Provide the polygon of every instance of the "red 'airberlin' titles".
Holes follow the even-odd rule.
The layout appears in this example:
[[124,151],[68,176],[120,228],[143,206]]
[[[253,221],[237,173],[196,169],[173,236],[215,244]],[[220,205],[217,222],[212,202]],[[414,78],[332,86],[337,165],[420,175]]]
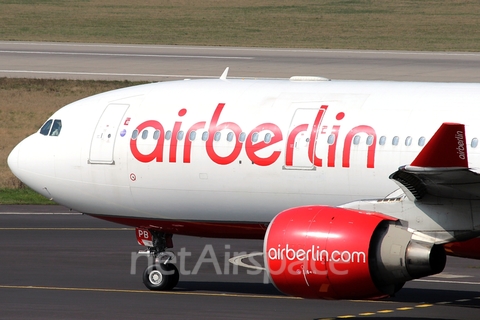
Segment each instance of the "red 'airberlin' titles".
[[[194,124],[186,131],[186,138],[183,145],[183,163],[190,163],[192,142],[189,138],[191,132],[206,128],[208,133],[208,138],[205,143],[205,147],[207,154],[212,161],[221,165],[228,165],[235,161],[239,156],[245,143],[245,151],[249,159],[255,164],[261,166],[269,166],[276,162],[282,153],[278,150],[274,151],[267,155],[259,156],[259,151],[283,141],[283,135],[279,126],[273,123],[262,123],[251,130],[244,141],[241,141],[240,136],[243,132],[240,126],[234,122],[217,123],[226,104],[218,103],[207,128],[207,121],[201,121]],[[130,141],[130,149],[133,155],[138,161],[146,163],[154,161],[163,163],[165,135],[165,130],[162,124],[155,120],[149,120],[140,124],[136,129],[138,133],[149,127],[159,131],[159,138],[153,151],[147,154],[140,152],[137,145],[137,139],[132,137]],[[375,131],[372,127],[365,125],[360,125],[351,129],[347,134],[344,142],[342,156],[342,167],[350,167],[351,144],[356,134],[363,133],[373,137],[372,143],[368,146],[367,159],[367,168],[374,168],[375,157],[376,135]],[[328,105],[321,105],[311,127],[310,137],[308,141],[308,158],[312,165],[319,167],[323,166],[323,160],[317,157],[315,151],[319,133],[325,134],[326,126],[321,127],[324,116],[328,109]],[[295,147],[295,142],[299,133],[307,131],[310,124],[306,123],[298,125],[290,130],[286,139],[285,156],[285,167],[294,167],[294,152],[300,152]],[[222,156],[215,151],[214,144],[215,134],[226,129],[232,131],[235,137],[233,150],[227,155]],[[177,135],[181,130],[182,121],[175,121],[173,128],[169,151],[169,163],[177,163],[177,148],[178,144]],[[328,146],[327,167],[335,167],[335,156],[340,129],[340,125],[333,125],[330,134],[334,136],[333,143]],[[262,140],[254,143],[253,135],[266,131],[272,135],[269,142]],[[336,115],[336,121],[340,121],[346,116],[342,111]],[[178,114],[180,118],[186,115],[187,109],[181,109]]]

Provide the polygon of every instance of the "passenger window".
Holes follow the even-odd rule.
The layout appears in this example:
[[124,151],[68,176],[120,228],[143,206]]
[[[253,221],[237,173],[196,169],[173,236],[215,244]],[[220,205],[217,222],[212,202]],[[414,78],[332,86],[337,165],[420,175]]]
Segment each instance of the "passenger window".
[[361,139],[360,136],[356,135],[353,140],[353,144],[356,145],[358,145],[359,144]]
[[209,133],[206,131],[205,130],[202,134],[202,141],[207,141],[208,139]]
[[172,135],[172,133],[169,129],[165,134],[165,138],[166,140],[170,140]]
[[135,140],[136,140],[138,136],[138,129],[135,129],[132,133],[132,138],[130,139]]
[[412,142],[412,138],[411,136],[407,136],[406,141],[405,139],[405,144],[406,146],[410,146]]
[[478,145],[478,140],[477,138],[473,138],[471,142],[471,146],[472,148],[476,148]]
[[158,130],[156,130],[153,135],[153,139],[156,140],[158,140],[160,136],[160,131]]
[[420,146],[424,146],[425,144],[425,136],[424,138],[423,136],[419,138],[418,145]]
[[50,136],[58,136],[60,133],[62,127],[62,123],[61,120],[54,120],[51,131],[50,132]]
[[252,142],[257,142],[258,140],[258,134],[256,131],[254,134],[253,132],[252,139],[251,137]]
[[246,134],[245,132],[241,132],[240,136],[239,137],[239,141],[243,143],[246,139]]
[[189,140],[192,141],[194,141],[196,137],[196,131],[191,131],[189,136]]
[[217,141],[219,141],[221,138],[221,133],[220,132],[216,132],[214,136],[214,140]]
[[148,130],[144,130],[142,133],[142,139],[145,139],[143,140],[147,139],[148,135]]
[[177,134],[177,140],[179,141],[183,140],[184,136],[184,131],[179,131]]
[[270,143],[271,141],[271,133],[267,133],[264,138],[264,142],[266,143]]
[[233,140],[233,136],[234,136],[233,132],[229,132],[227,135],[227,141],[230,142]]
[[333,145],[335,141],[335,136],[332,134],[328,136],[327,141],[328,145]]
[[398,136],[394,136],[392,140],[392,145],[397,146],[399,142],[399,138]]
[[49,120],[42,126],[40,130],[40,134],[47,136],[49,134],[50,130],[53,120],[51,119]]
[[366,143],[369,147],[370,146],[373,144],[373,136],[369,135],[367,138]]
[[385,145],[386,141],[386,137],[385,136],[381,136],[379,140],[379,144],[381,145]]

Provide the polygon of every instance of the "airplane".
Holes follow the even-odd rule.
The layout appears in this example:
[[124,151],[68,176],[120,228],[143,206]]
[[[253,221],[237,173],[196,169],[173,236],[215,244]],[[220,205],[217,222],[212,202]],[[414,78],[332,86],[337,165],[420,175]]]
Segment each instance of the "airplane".
[[439,273],[445,268],[447,254],[480,260],[480,177],[476,168],[480,166],[479,127],[480,84],[332,80],[320,77],[295,76],[289,79],[228,79],[228,67],[219,79],[184,80],[140,85],[99,94],[72,103],[55,112],[38,131],[20,142],[9,155],[8,164],[14,174],[33,190],[65,206],[94,217],[135,227],[137,241],[147,248],[144,253],[153,258],[143,275],[143,282],[149,290],[172,290],[178,283],[180,274],[167,253],[173,246],[173,235],[264,240],[264,264],[272,283],[285,294],[306,298],[337,299],[379,298],[396,294],[407,281]]

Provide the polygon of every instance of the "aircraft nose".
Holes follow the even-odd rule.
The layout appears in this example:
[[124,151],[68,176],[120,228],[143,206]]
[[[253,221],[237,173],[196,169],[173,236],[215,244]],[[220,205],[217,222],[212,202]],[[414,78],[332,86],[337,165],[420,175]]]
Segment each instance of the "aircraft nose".
[[19,148],[20,144],[16,146],[15,146],[13,150],[10,153],[7,159],[7,162],[8,166],[12,172],[16,177],[18,177],[19,171],[18,164],[19,152]]
[[43,194],[43,190],[48,180],[54,177],[54,171],[53,156],[49,154],[48,144],[47,147],[37,135],[32,135],[19,143],[10,153],[7,160],[8,165],[13,174],[24,183],[34,190]]

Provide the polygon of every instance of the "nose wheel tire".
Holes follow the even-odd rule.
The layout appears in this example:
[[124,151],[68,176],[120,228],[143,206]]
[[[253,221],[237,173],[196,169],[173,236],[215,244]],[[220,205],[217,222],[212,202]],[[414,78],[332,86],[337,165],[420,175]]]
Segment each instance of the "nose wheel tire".
[[179,279],[179,273],[177,268],[171,262],[166,264],[157,264],[148,266],[145,270],[143,276],[143,282],[148,289],[156,291],[164,291],[173,289],[178,283]]

